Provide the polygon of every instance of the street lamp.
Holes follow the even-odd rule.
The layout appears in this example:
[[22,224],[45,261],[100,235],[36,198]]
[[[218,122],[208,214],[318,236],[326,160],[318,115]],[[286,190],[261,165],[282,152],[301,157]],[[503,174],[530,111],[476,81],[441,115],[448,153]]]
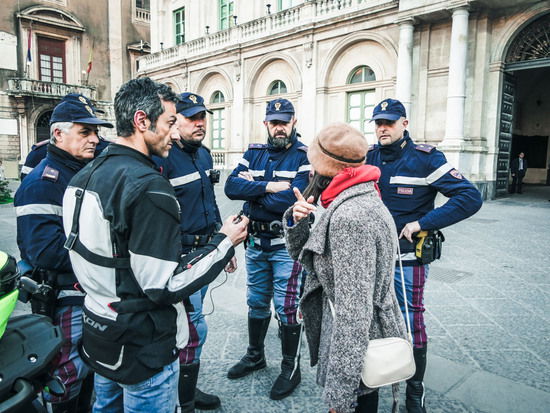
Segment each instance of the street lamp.
[[237,26],[237,16],[235,15],[232,16],[234,21],[234,26]]
[[267,9],[267,13],[269,16],[270,12],[271,4],[267,3],[269,4],[266,4]]
[[206,35],[210,34],[209,33],[209,30],[210,26],[208,25],[205,26],[206,31]]
[[163,44],[165,43],[161,42],[160,41],[160,46],[162,52],[163,50]]

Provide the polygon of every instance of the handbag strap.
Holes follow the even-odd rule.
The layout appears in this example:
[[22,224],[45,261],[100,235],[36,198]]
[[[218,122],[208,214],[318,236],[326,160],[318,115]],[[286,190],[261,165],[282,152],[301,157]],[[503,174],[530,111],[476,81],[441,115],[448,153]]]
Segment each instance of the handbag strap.
[[[404,300],[406,317],[406,322],[408,338],[411,343],[413,342],[412,337],[410,323],[408,307],[405,284],[404,274],[399,243],[397,241],[397,253],[399,264],[401,280],[403,298]],[[336,315],[334,306],[331,300],[327,297],[329,304],[330,310],[332,314],[333,319],[335,319]]]
[[405,306],[407,332],[409,341],[412,343],[413,342],[412,337],[410,323],[408,307],[408,302],[406,292],[404,274],[399,243],[397,241],[397,253],[399,264],[401,280],[403,299]]

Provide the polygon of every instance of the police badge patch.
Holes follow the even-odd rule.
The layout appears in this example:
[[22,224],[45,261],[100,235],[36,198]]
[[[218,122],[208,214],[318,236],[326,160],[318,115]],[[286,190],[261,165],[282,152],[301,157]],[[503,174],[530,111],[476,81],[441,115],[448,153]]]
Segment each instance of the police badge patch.
[[189,101],[190,100],[194,103],[192,104],[197,104],[197,97],[194,95],[190,95],[189,97]]
[[450,172],[451,175],[457,179],[459,179],[459,180],[463,179],[463,177],[456,169],[452,169]]
[[402,187],[398,187],[397,189],[397,193],[399,194],[406,195],[413,195],[414,189],[412,188]]

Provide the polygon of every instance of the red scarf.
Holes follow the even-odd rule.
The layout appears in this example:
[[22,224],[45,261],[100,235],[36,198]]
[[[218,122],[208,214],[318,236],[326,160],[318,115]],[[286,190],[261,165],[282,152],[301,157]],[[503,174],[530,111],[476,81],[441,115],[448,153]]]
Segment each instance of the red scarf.
[[363,165],[359,167],[349,167],[342,170],[333,178],[331,182],[321,195],[321,203],[324,208],[327,208],[341,192],[348,188],[361,183],[373,181],[375,187],[380,197],[380,191],[376,182],[377,182],[381,175],[380,168],[370,165]]

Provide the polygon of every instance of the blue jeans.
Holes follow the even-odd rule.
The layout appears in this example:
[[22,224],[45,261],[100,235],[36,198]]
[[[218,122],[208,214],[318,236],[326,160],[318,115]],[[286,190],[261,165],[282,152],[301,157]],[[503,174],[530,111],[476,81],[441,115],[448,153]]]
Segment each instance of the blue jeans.
[[264,319],[271,316],[270,303],[273,298],[275,310],[281,322],[288,324],[297,324],[296,316],[302,283],[302,267],[300,263],[292,260],[285,248],[274,251],[263,251],[250,245],[246,251],[247,285],[247,303],[249,307],[249,314],[250,318]]
[[165,366],[163,370],[150,378],[133,385],[120,384],[95,373],[95,386],[96,400],[93,407],[93,413],[139,413],[143,412],[166,413],[174,413],[177,404],[179,372],[179,362],[177,359],[172,363]]

